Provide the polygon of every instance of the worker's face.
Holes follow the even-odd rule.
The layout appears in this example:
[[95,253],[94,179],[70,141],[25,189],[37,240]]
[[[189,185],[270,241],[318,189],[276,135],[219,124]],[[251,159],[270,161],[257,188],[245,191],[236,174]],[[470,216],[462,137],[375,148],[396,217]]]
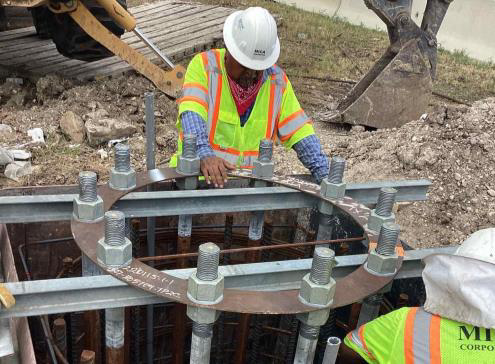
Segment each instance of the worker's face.
[[247,68],[242,65],[235,60],[228,52],[226,52],[225,63],[226,67],[229,77],[238,83],[241,87],[246,88],[255,83],[258,79],[262,71],[258,71]]

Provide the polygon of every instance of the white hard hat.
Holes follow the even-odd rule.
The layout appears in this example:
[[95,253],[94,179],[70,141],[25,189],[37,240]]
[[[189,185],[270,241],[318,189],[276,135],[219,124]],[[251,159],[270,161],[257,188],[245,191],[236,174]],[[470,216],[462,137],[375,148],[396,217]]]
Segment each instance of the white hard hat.
[[476,232],[469,236],[456,251],[455,255],[467,257],[476,259],[495,264],[495,228],[487,228]]
[[276,22],[272,16],[266,9],[259,7],[250,7],[245,10],[235,12],[228,17],[224,23],[223,32],[224,41],[227,49],[237,62],[247,68],[255,70],[264,70],[274,65],[278,58],[280,53],[280,44],[278,39]]

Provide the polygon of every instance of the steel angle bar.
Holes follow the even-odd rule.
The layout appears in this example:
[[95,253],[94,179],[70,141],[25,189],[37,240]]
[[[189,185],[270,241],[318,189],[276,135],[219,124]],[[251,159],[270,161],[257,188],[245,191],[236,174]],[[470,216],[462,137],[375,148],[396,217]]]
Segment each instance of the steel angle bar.
[[[159,297],[132,287],[108,275],[102,276],[84,277],[5,283],[6,287],[13,293],[16,299],[16,305],[8,310],[0,310],[0,320],[5,318],[29,316],[109,308],[143,305],[170,302]],[[301,278],[308,273],[311,267],[311,259],[296,260],[223,266],[219,267],[219,272],[225,276],[225,287],[249,290],[280,291],[299,288]],[[454,252],[455,247],[440,248],[405,251],[403,267],[395,279],[421,277],[422,267],[421,258],[434,253],[444,253],[449,254]],[[366,260],[367,254],[337,257],[337,266],[333,271],[333,278],[343,278]],[[167,270],[167,273],[177,278],[186,279],[194,269]]]
[[[232,212],[233,208],[237,211],[253,211],[313,207],[316,198],[286,187],[264,187],[262,188],[247,188],[212,190],[140,192],[132,193],[122,198],[117,204],[118,208],[129,217],[169,216],[172,215]],[[10,196],[0,196],[0,223],[23,223],[70,220],[72,216],[74,194],[58,194],[54,195]],[[432,183],[428,180],[416,180],[412,181],[375,182],[356,184],[348,184],[346,194],[362,204],[375,204],[381,187],[392,187],[398,190],[396,201],[417,201],[426,200],[427,189]]]

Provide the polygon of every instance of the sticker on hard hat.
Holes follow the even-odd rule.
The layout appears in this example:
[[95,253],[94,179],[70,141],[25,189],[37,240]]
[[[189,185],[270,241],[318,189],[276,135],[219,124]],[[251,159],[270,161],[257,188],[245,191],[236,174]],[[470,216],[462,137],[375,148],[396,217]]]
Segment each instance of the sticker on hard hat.
[[254,51],[254,55],[259,56],[265,56],[266,51],[265,50],[261,50],[255,49]]

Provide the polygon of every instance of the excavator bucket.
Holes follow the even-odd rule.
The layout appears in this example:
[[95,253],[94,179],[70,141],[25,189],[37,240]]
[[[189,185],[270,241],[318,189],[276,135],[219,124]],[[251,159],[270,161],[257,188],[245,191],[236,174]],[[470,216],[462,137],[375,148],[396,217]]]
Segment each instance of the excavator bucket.
[[431,92],[432,82],[429,65],[419,49],[417,40],[412,39],[397,54],[390,50],[375,64],[368,74],[359,81],[339,106],[340,111],[338,121],[349,124],[363,125],[375,128],[390,128],[399,127],[412,120],[417,120],[427,108]]

